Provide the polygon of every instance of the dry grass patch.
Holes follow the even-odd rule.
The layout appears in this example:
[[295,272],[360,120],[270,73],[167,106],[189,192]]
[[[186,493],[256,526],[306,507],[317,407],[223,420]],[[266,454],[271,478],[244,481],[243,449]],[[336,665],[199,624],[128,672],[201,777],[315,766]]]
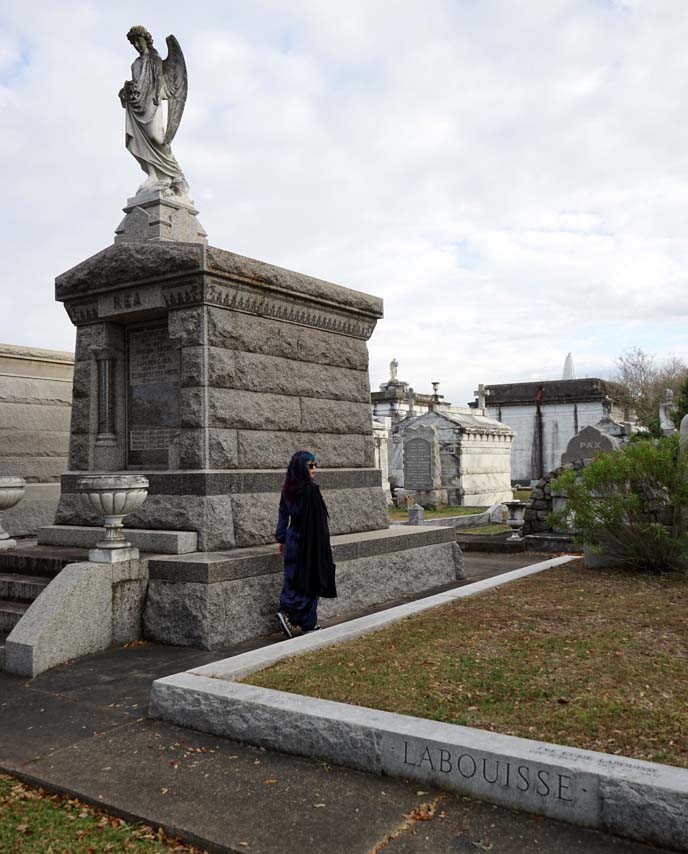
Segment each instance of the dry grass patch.
[[244,680],[254,685],[536,739],[688,767],[688,583],[685,576],[644,576],[616,571],[585,570],[582,560],[474,597],[463,599],[408,619],[379,632],[339,646],[290,659]]
[[27,785],[5,774],[0,774],[0,852],[21,852],[25,854],[96,854],[108,852],[130,852],[134,854],[163,854],[168,851],[183,854],[203,854],[203,850],[167,836],[164,832],[141,823],[133,823],[111,816],[99,809],[71,797],[51,794],[39,787]]

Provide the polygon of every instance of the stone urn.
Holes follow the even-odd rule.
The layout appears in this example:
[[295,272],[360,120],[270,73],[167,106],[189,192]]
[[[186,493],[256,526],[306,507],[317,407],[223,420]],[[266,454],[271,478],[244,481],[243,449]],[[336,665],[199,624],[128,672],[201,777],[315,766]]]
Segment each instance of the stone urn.
[[527,504],[519,500],[503,502],[508,514],[507,523],[512,529],[513,533],[508,539],[511,541],[520,541],[521,539],[519,532],[524,523],[524,517]]
[[[26,482],[23,478],[8,476],[0,477],[0,513],[13,507],[24,497]],[[16,540],[12,539],[7,532],[5,532],[0,522],[0,549],[7,549],[16,547]]]
[[148,493],[149,483],[146,477],[139,475],[122,475],[107,474],[84,476],[77,481],[77,487],[83,502],[98,515],[104,517],[105,535],[88,554],[91,561],[111,563],[139,558],[139,550],[126,540],[122,531],[124,517],[137,510],[144,502]]

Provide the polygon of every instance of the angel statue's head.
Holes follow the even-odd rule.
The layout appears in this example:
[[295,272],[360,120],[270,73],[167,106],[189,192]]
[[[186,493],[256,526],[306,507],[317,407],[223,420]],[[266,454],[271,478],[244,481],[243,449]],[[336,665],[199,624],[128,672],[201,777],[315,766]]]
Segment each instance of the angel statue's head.
[[153,47],[153,38],[149,32],[142,26],[135,26],[131,28],[127,34],[127,38],[130,42],[130,43],[136,47],[140,39],[144,40],[149,49]]

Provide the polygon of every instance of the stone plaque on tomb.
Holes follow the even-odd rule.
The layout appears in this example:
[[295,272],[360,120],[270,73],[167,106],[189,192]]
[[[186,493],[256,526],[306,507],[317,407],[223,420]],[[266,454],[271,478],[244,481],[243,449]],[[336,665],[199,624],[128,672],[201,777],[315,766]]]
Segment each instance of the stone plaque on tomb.
[[561,459],[562,466],[580,459],[591,459],[602,453],[613,451],[619,446],[619,441],[593,426],[586,426],[570,440]]
[[166,325],[129,330],[128,338],[128,445],[128,467],[139,467],[168,468],[176,466],[180,421],[180,356],[178,348],[169,338]]
[[406,489],[417,489],[426,490],[432,488],[431,445],[429,441],[423,438],[415,438],[405,442],[404,453],[404,485]]

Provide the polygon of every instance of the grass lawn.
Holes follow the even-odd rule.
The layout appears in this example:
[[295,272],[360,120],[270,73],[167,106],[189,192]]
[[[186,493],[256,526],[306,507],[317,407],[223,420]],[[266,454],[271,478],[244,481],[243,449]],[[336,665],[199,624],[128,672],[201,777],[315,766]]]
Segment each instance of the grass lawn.
[[[481,513],[488,509],[487,507],[457,506],[449,506],[435,510],[425,510],[425,519],[431,519],[455,516],[469,515]],[[393,507],[389,511],[389,515],[390,521],[406,521],[408,518],[408,510]]]
[[0,773],[0,851],[27,854],[78,854],[88,852],[135,852],[141,854],[152,854],[156,852],[185,852],[189,854],[200,854],[201,849],[185,845],[143,824],[131,824],[108,815],[73,798],[52,795],[39,788],[28,786],[9,776]]
[[507,524],[493,523],[481,526],[458,529],[457,533],[461,535],[471,535],[475,534],[479,535],[503,533],[511,531],[511,528]]
[[532,491],[530,488],[525,488],[520,490],[515,490],[513,496],[514,500],[519,500],[526,503],[529,499]]
[[525,737],[688,767],[688,579],[684,577],[651,577],[616,571],[585,570],[581,560],[424,613],[352,642],[291,659],[246,678],[251,684]]

